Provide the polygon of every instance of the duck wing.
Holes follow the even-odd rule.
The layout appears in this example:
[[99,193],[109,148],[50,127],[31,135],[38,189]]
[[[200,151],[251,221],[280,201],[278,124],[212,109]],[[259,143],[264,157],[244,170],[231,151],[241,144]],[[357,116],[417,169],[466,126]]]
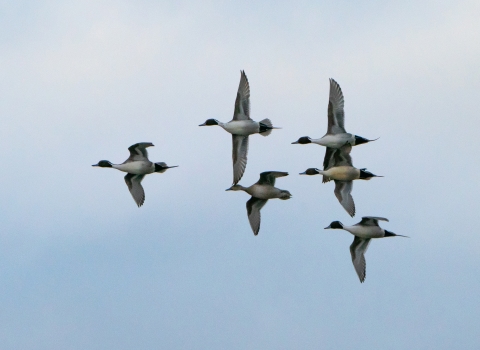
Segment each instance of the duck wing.
[[[335,160],[334,156],[336,150],[332,148],[328,147],[326,149],[323,165],[323,170],[325,171],[335,166]],[[323,178],[322,183],[325,183],[331,181],[331,179],[323,174]]]
[[355,225],[370,226],[379,226],[378,223],[379,219],[381,221],[390,221],[387,219],[382,217],[378,217],[364,216],[361,221],[357,224]]
[[241,71],[241,77],[235,103],[235,108],[233,118],[232,120],[250,120],[250,91],[249,84],[248,80],[244,71]]
[[257,182],[257,184],[274,186],[275,184],[276,178],[281,177],[288,176],[288,172],[270,171],[266,171],[268,172],[263,172],[260,174],[260,178]]
[[365,254],[368,248],[371,239],[369,238],[365,239],[355,236],[354,240],[350,247],[350,251],[352,259],[353,264],[361,283],[363,283],[366,277],[366,265]]
[[351,150],[352,148],[351,144],[347,142],[345,145],[338,149],[334,150],[334,162],[333,166],[353,166],[352,163],[352,159],[350,155]]
[[340,203],[351,217],[355,216],[355,206],[353,198],[351,195],[352,187],[353,189],[353,181],[345,181],[335,180],[335,188],[334,193]]
[[128,173],[124,178],[130,192],[132,196],[138,207],[140,207],[143,205],[145,198],[145,193],[141,183],[145,175],[139,175]]
[[344,125],[344,99],[342,91],[339,85],[334,79],[330,79],[330,89],[328,109],[328,123],[327,134],[331,134],[346,133]]
[[243,176],[246,167],[247,161],[248,147],[249,143],[248,140],[248,136],[236,135],[232,134],[232,149],[233,171],[234,175],[233,180],[233,184],[237,184]]
[[254,235],[258,235],[260,227],[261,217],[260,211],[267,202],[269,200],[260,199],[252,196],[251,199],[246,202],[247,213],[250,225],[254,234]]
[[124,162],[142,161],[147,160],[148,162],[148,153],[146,149],[148,147],[154,146],[153,143],[147,142],[141,142],[143,143],[138,143],[131,146],[127,149],[130,151],[130,155],[128,159]]

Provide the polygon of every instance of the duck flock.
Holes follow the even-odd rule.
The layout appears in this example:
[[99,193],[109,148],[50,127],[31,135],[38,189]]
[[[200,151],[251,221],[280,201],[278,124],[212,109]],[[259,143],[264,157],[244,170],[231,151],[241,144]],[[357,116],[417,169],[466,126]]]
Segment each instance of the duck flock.
[[[278,171],[261,172],[258,182],[248,187],[238,184],[246,169],[249,140],[249,136],[255,134],[267,136],[276,128],[268,118],[257,122],[250,119],[250,88],[246,73],[242,71],[235,103],[233,119],[225,124],[215,119],[209,119],[199,126],[219,126],[232,135],[233,185],[226,191],[244,191],[252,197],[246,202],[248,220],[255,236],[259,234],[261,218],[260,212],[269,199],[289,200],[292,196],[290,192],[275,187],[276,178],[288,176],[288,172]],[[324,183],[334,180],[335,184],[334,193],[339,202],[352,218],[355,214],[355,204],[352,196],[353,180],[367,180],[382,176],[375,175],[364,168],[360,169],[353,166],[350,154],[352,147],[374,141],[346,132],[344,124],[344,97],[339,84],[331,78],[328,108],[328,121],[327,132],[322,138],[314,139],[307,136],[301,137],[291,144],[316,144],[326,147],[323,169],[310,168],[299,175],[322,175]],[[147,148],[155,145],[149,142],[140,142],[129,147],[130,157],[121,164],[114,164],[107,160],[100,160],[94,167],[114,168],[127,173],[124,178],[128,188],[137,206],[141,207],[145,200],[145,193],[141,183],[146,174],[161,173],[178,166],[168,166],[163,162],[152,163],[148,158]],[[371,239],[398,236],[405,237],[380,228],[378,221],[389,221],[384,217],[364,216],[359,223],[347,227],[339,221],[333,221],[326,229],[343,229],[354,235],[354,240],[350,247],[351,258],[359,279],[363,283],[366,276],[366,266],[365,255]]]

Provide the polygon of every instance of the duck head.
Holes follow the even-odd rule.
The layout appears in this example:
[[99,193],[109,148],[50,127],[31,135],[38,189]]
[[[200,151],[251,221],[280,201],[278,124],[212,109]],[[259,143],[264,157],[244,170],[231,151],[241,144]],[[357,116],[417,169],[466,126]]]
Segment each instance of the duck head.
[[310,137],[306,136],[302,137],[301,137],[296,141],[291,143],[294,144],[307,144],[312,142]]
[[112,167],[112,163],[110,161],[106,160],[102,160],[98,162],[99,163],[91,166],[100,167]]
[[325,229],[343,229],[343,224],[339,221],[333,221],[330,225],[324,228]]
[[316,175],[320,174],[320,170],[317,168],[309,168],[304,172],[299,174],[302,175]]
[[210,126],[219,125],[219,121],[215,119],[207,119],[205,122],[205,123],[198,125],[201,126]]

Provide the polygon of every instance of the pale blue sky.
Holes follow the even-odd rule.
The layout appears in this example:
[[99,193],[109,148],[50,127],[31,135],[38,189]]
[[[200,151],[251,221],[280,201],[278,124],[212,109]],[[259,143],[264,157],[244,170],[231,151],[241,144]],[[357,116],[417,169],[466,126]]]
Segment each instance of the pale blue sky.
[[[318,1],[215,2],[147,1],[0,1],[0,138],[3,192],[0,201],[3,228],[0,233],[0,349],[479,349],[480,233],[477,228],[478,172],[480,77],[480,29],[478,1],[372,2]],[[232,179],[231,136],[219,128],[198,128],[207,118],[230,121],[241,69],[246,70],[251,86],[252,119],[270,118],[281,129],[266,137],[252,135],[244,185],[253,184],[263,170],[289,171],[290,176],[277,180],[277,186],[294,194],[290,201],[271,200],[263,209],[260,236],[253,237],[245,211],[246,194],[225,192]],[[325,133],[329,78],[337,79],[345,95],[346,130],[378,141],[352,149],[353,164],[386,177],[354,184],[353,195],[358,211],[351,219],[335,199],[332,184],[321,184],[321,177],[299,177],[298,172],[323,165],[323,147],[290,145],[301,136],[320,137]],[[147,195],[144,207],[137,209],[119,171],[91,168],[100,158],[123,163],[129,146],[140,141],[154,142],[149,158],[181,167],[146,177],[143,183]],[[360,285],[348,252],[353,237],[345,231],[322,230],[334,219],[353,225],[365,214],[390,218],[383,228],[412,237],[374,240],[367,253],[367,280]]]

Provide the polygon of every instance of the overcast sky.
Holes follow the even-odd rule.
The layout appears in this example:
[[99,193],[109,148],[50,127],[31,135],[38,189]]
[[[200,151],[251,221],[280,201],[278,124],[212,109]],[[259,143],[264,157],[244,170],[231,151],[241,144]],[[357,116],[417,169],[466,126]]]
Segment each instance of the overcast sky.
[[[3,192],[0,201],[2,229],[0,233],[0,349],[479,349],[480,233],[478,229],[478,173],[480,77],[480,3],[476,1],[294,1],[235,2],[224,1],[15,1],[0,1],[0,138]],[[255,120],[270,118],[280,128],[267,137],[251,136],[247,169],[241,183],[247,187],[257,181],[260,172],[269,170],[288,171],[290,176],[278,179],[276,185],[293,193],[290,201],[270,200],[263,210],[260,235],[252,235],[244,204],[250,197],[242,192],[225,192],[232,180],[231,136],[219,127],[197,127],[210,117],[226,122],[231,119],[241,70],[245,70],[251,86],[251,117]],[[344,91],[346,131],[380,140],[352,149],[353,165],[386,177],[354,182],[355,218],[350,218],[333,194],[334,183],[321,184],[321,177],[298,176],[309,167],[322,167],[324,148],[316,145],[290,145],[301,136],[322,137],[327,128],[328,78],[334,78]],[[180,166],[163,174],[148,175],[143,182],[147,197],[144,206],[138,210],[119,171],[90,167],[103,158],[119,164],[128,157],[128,146],[143,141],[154,143],[149,159]],[[350,226],[366,215],[388,217],[384,229],[412,237],[373,240],[366,255],[367,279],[360,284],[348,251],[354,236],[345,231],[322,229],[336,219]]]

